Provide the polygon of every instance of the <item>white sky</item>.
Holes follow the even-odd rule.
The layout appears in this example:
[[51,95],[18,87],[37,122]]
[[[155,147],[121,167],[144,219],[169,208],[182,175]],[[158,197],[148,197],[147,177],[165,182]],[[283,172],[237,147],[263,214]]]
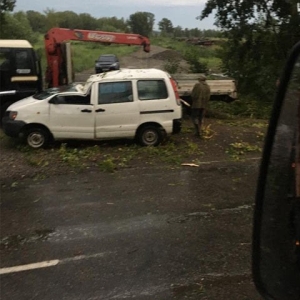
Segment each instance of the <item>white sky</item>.
[[64,11],[68,10],[73,11],[76,13],[88,13],[95,18],[108,17],[114,17],[128,19],[130,15],[138,11],[143,11],[153,13],[155,16],[155,21],[156,25],[163,17],[171,20],[174,27],[176,26],[180,26],[184,28],[215,29],[213,15],[202,21],[196,20],[196,17],[200,15],[206,1],[207,0],[151,0],[147,1],[143,0],[53,0],[49,1],[41,0],[17,0],[14,12],[22,10],[23,11],[31,10],[38,11],[42,13],[47,9],[53,9],[56,11]]

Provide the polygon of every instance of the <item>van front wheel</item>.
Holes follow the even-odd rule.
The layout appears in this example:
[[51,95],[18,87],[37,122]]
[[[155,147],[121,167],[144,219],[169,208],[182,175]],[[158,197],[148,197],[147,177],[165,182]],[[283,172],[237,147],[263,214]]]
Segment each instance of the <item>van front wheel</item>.
[[38,127],[32,127],[27,130],[25,136],[27,144],[31,147],[36,149],[40,148],[45,147],[48,145],[49,141],[49,134],[45,129]]
[[162,142],[163,136],[161,129],[159,127],[151,126],[146,126],[142,128],[141,128],[138,133],[138,137],[139,143],[143,146],[156,146]]

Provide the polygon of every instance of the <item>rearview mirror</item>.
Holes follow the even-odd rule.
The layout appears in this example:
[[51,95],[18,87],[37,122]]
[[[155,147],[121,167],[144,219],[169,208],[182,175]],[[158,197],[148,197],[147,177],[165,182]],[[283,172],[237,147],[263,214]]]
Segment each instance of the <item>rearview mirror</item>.
[[254,217],[253,244],[253,276],[255,284],[259,292],[265,299],[300,300],[300,42],[292,50],[284,71],[281,77],[269,124],[261,165],[257,189]]

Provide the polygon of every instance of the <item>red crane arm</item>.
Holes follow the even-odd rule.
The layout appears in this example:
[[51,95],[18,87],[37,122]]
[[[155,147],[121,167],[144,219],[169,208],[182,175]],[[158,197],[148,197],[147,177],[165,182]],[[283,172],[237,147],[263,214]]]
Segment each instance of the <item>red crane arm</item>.
[[47,61],[46,81],[50,83],[50,86],[58,86],[61,82],[60,78],[59,80],[61,66],[63,63],[63,58],[61,46],[62,43],[71,40],[95,42],[111,44],[139,45],[143,46],[143,50],[146,52],[150,52],[150,42],[148,38],[138,34],[122,33],[109,32],[89,30],[72,29],[60,28],[51,28],[47,33],[44,38]]

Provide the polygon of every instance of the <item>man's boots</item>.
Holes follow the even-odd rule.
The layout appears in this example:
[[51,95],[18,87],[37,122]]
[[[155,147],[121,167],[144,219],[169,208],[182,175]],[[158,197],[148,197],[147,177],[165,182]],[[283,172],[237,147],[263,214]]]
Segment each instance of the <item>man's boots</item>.
[[194,124],[195,130],[195,134],[193,135],[200,137],[200,133],[198,124]]

